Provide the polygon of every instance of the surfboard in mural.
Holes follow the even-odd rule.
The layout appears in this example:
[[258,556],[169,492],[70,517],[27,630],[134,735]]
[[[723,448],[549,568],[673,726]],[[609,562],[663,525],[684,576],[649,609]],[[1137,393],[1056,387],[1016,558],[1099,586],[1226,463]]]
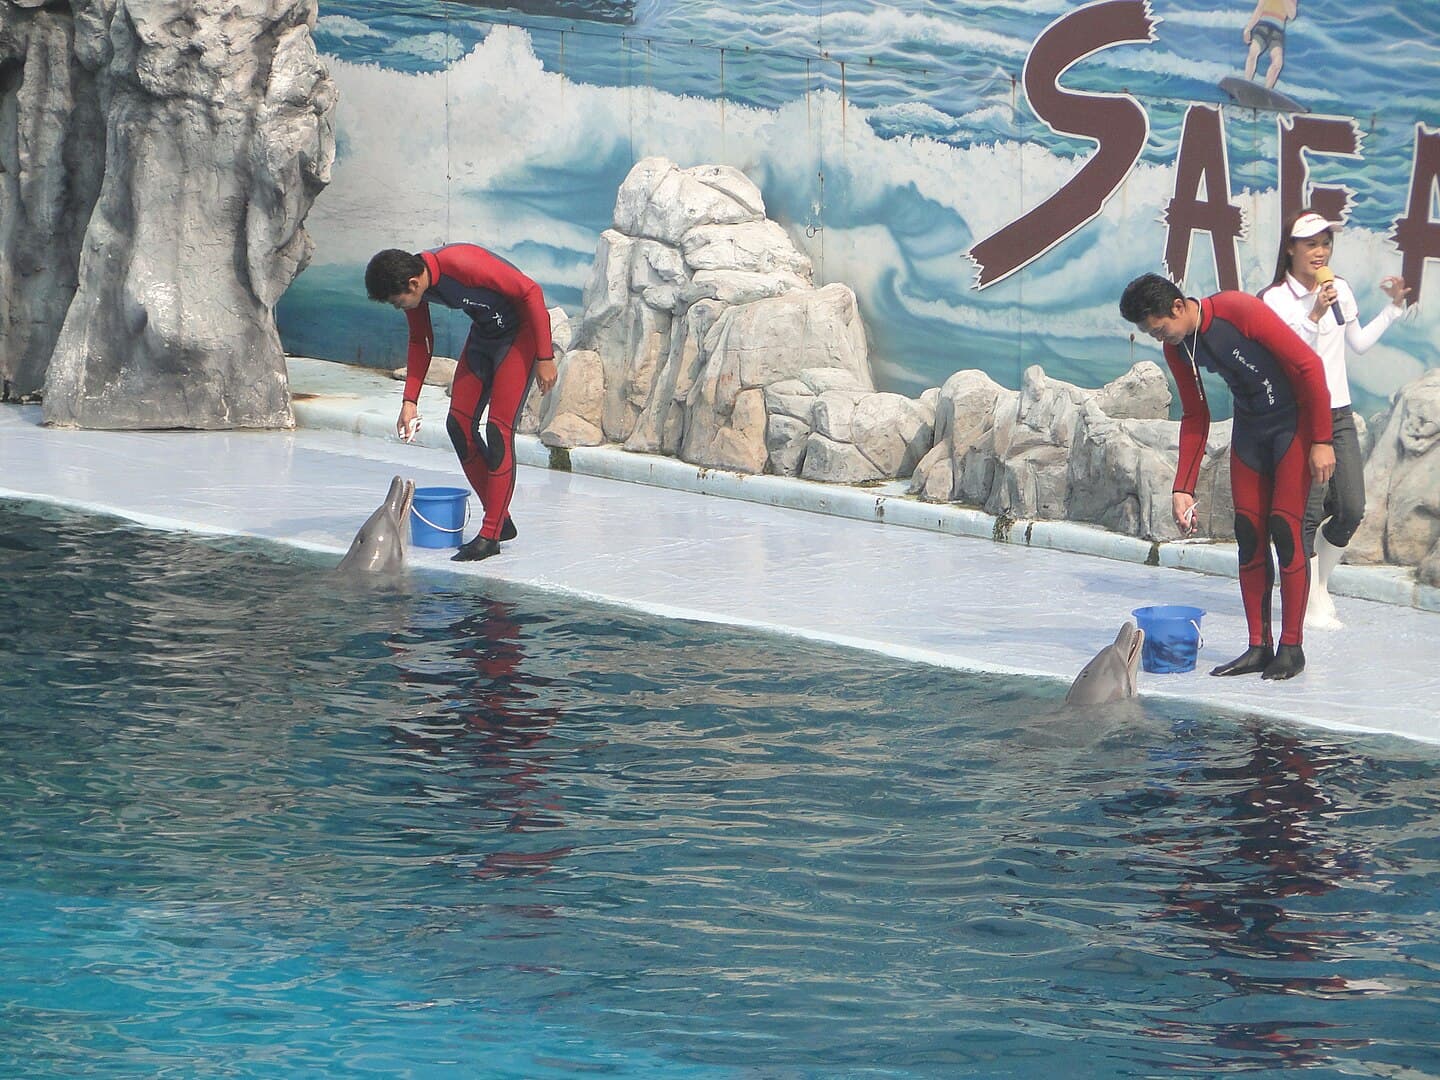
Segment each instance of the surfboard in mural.
[[1238,76],[1228,76],[1219,81],[1218,86],[1234,103],[1242,106],[1284,112],[1310,112],[1308,108],[1291,97],[1278,91],[1267,88],[1261,84]]

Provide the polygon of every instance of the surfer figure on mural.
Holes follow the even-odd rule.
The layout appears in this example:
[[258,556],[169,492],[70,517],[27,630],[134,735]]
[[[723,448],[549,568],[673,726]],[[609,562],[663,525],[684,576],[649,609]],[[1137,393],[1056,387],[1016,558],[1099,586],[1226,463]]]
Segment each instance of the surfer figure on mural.
[[[1248,49],[1243,76],[1228,76],[1220,80],[1219,87],[1236,103],[1243,106],[1289,112],[1307,112],[1308,108],[1274,88],[1284,65],[1286,25],[1297,17],[1298,0],[1258,0],[1241,34]],[[1263,85],[1254,81],[1261,54],[1268,54],[1268,64]]]
[[1274,89],[1284,62],[1286,24],[1297,17],[1298,0],[1259,0],[1243,31],[1243,38],[1248,47],[1245,74],[1247,80],[1254,80],[1260,55],[1266,51],[1269,55],[1269,62],[1264,85],[1266,89]]

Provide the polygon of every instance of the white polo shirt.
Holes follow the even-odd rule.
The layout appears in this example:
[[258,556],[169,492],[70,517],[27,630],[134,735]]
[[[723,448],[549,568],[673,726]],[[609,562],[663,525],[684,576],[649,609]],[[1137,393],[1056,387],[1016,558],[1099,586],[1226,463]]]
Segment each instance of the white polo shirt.
[[1290,273],[1286,279],[1263,290],[1260,297],[1322,358],[1333,409],[1351,404],[1346,363],[1346,345],[1357,354],[1362,354],[1375,344],[1390,325],[1403,316],[1405,308],[1389,302],[1370,323],[1362,328],[1359,323],[1356,299],[1348,283],[1338,276],[1334,279],[1338,304],[1346,320],[1343,326],[1337,324],[1333,312],[1327,309],[1317,324],[1309,318],[1315,302],[1317,289],[1308,290]]

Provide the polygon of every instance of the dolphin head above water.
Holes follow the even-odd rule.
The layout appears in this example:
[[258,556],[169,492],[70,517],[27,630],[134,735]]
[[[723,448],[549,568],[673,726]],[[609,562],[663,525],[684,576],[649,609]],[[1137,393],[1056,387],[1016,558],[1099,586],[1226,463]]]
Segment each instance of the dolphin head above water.
[[382,573],[396,573],[404,568],[408,520],[414,498],[415,484],[396,475],[392,480],[386,499],[370,516],[360,528],[337,569],[343,572]]
[[1105,647],[1085,665],[1072,684],[1065,698],[1068,705],[1093,705],[1135,698],[1137,691],[1137,675],[1145,634],[1130,620],[1122,626],[1113,643]]

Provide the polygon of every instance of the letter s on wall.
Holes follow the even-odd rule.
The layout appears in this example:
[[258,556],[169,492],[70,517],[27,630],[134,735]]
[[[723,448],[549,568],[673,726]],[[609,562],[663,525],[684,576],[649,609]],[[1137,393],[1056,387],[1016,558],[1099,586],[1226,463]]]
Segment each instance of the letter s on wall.
[[1126,43],[1145,43],[1155,40],[1154,27],[1160,20],[1150,14],[1148,0],[1101,0],[1060,16],[1041,33],[1029,52],[1022,77],[1027,99],[1035,114],[1057,133],[1094,139],[1098,149],[1073,178],[1046,201],[972,247],[967,255],[979,266],[976,288],[986,288],[1029,263],[1097,216],[1137,161],[1149,134],[1148,114],[1133,95],[1064,91],[1058,85],[1059,78],[1071,65],[1110,46]]

